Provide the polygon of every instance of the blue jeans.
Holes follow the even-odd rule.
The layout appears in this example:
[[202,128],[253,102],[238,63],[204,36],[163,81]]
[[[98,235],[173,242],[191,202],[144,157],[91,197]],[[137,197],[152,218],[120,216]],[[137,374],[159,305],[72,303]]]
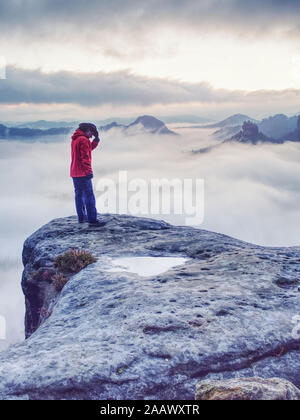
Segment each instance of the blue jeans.
[[75,192],[75,204],[79,222],[86,221],[86,220],[90,223],[96,222],[97,218],[97,213],[95,196],[94,195],[92,182],[91,178],[83,177],[74,177],[73,181]]

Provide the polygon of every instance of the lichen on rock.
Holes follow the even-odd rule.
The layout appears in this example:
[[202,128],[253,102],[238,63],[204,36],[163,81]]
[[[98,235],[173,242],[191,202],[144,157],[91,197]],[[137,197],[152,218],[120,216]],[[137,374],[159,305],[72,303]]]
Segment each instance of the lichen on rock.
[[300,400],[300,390],[289,381],[279,378],[274,378],[266,379],[255,377],[253,378],[239,378],[227,380],[221,380],[217,381],[209,380],[201,382],[197,385],[195,399],[198,400],[274,400]]

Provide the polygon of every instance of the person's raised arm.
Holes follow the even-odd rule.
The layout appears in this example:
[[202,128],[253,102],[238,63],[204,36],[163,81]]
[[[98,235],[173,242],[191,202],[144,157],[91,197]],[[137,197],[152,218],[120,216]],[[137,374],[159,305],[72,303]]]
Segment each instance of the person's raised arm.
[[99,136],[98,138],[96,138],[92,141],[91,146],[93,151],[99,144],[100,140]]
[[97,130],[95,130],[94,135],[95,138],[94,139],[91,144],[92,150],[93,150],[98,146],[100,141],[99,134]]

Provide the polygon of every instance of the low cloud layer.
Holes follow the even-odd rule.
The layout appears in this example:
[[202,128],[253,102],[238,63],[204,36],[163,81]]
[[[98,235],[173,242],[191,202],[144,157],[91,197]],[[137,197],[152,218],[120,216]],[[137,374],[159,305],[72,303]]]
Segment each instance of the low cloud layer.
[[[299,245],[300,231],[300,143],[286,143],[282,145],[267,145],[255,146],[239,144],[229,144],[213,149],[211,153],[194,155],[189,151],[211,144],[210,131],[197,129],[178,129],[175,125],[169,127],[180,132],[181,136],[163,136],[137,135],[125,136],[114,130],[103,134],[99,148],[94,153],[94,186],[103,178],[117,179],[120,170],[128,170],[128,179],[141,178],[148,181],[154,178],[180,179],[191,178],[203,178],[205,183],[205,210],[204,223],[198,227],[227,234],[256,244],[275,246],[286,246]],[[0,233],[0,314],[8,319],[8,341],[22,340],[22,334],[24,310],[23,299],[20,286],[21,276],[21,252],[24,239],[42,225],[54,218],[75,214],[72,182],[69,176],[70,152],[70,140],[66,137],[59,143],[32,143],[7,141],[0,141],[0,182],[1,186]],[[157,217],[176,224],[182,224],[182,217],[174,215]],[[95,187],[97,199],[100,194]]]

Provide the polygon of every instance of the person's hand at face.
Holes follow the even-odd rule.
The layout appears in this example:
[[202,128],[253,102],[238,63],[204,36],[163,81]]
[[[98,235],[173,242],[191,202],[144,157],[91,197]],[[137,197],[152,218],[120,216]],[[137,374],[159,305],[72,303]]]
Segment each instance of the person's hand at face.
[[94,135],[92,131],[93,130],[88,129],[85,134],[86,134],[87,137],[90,138]]
[[95,138],[96,141],[99,141],[99,134],[97,129],[95,129],[94,131],[93,129],[93,134]]

